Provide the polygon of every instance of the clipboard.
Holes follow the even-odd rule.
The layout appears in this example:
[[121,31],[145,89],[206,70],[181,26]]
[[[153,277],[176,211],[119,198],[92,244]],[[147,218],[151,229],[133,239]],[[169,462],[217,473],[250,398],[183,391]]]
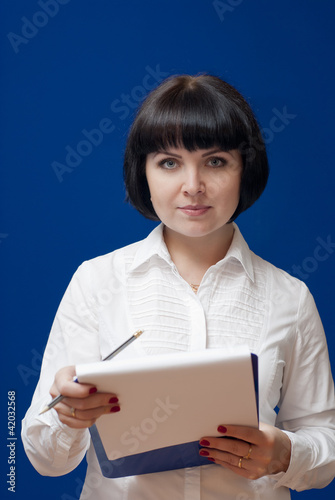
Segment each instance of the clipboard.
[[79,382],[94,384],[100,392],[115,392],[120,400],[121,411],[114,414],[101,416],[89,430],[102,473],[106,477],[113,478],[152,473],[211,464],[206,458],[199,455],[199,439],[204,436],[220,436],[216,427],[221,424],[232,424],[258,427],[258,358],[245,347],[239,347],[231,351],[218,349],[161,355],[76,365],[76,373]]

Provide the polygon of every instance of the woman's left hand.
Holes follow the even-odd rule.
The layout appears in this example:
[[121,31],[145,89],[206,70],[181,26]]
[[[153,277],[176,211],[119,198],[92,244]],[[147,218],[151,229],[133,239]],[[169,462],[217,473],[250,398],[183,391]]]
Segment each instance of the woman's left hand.
[[259,429],[243,426],[230,425],[218,427],[218,432],[222,433],[222,437],[203,437],[200,441],[200,445],[204,447],[199,451],[200,455],[234,472],[239,475],[249,479],[257,479],[263,476],[282,472],[286,472],[290,462],[291,452],[291,443],[289,437],[279,429],[275,427],[264,423],[260,423]]

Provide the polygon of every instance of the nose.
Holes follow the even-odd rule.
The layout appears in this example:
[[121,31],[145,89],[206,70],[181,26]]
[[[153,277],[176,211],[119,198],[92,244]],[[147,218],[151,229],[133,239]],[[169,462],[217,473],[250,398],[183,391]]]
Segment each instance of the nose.
[[205,187],[201,174],[198,168],[191,166],[184,170],[183,188],[183,192],[185,195],[194,196],[198,194],[204,193]]

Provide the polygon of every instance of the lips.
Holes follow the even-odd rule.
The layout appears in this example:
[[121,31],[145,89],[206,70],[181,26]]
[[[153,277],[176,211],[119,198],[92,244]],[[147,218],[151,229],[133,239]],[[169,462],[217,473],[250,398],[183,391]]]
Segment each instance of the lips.
[[186,205],[188,206],[184,206],[178,207],[179,210],[187,215],[194,216],[198,216],[202,215],[206,213],[210,210],[211,206],[199,205]]

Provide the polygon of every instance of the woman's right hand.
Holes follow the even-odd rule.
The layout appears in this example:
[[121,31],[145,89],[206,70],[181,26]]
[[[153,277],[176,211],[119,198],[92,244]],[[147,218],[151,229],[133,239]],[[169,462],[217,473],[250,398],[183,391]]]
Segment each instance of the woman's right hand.
[[68,366],[61,369],[56,373],[53,385],[49,391],[53,399],[60,394],[66,397],[54,407],[57,413],[60,421],[72,428],[78,429],[87,428],[93,425],[101,415],[120,411],[117,396],[113,393],[100,393],[92,384],[84,384],[73,382],[73,379],[76,375],[74,366]]

